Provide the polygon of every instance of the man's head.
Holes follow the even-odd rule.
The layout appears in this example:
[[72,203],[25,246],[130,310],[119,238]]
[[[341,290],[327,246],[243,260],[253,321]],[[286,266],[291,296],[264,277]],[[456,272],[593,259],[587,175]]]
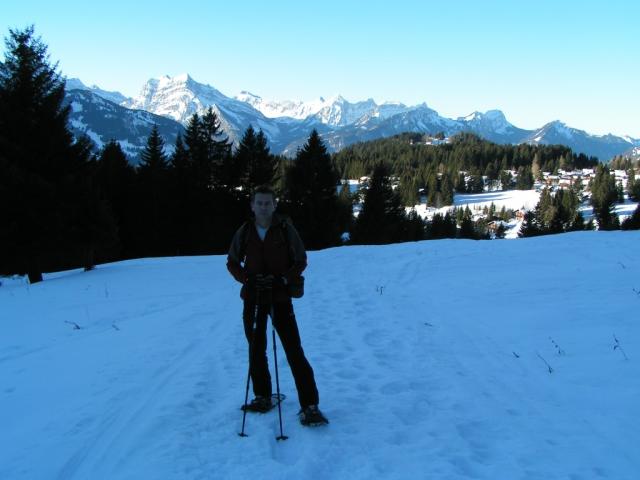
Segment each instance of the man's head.
[[251,208],[254,213],[257,222],[262,226],[268,226],[271,222],[272,217],[277,205],[275,193],[271,187],[267,186],[260,186],[254,190],[251,196]]

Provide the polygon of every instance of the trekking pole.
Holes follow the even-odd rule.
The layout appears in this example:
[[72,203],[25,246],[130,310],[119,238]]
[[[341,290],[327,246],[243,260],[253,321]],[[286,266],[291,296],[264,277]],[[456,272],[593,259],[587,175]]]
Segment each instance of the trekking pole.
[[246,383],[245,398],[243,409],[242,431],[238,435],[242,437],[247,437],[248,435],[244,433],[247,412],[249,389],[251,374],[252,357],[254,344],[256,333],[258,310],[259,303],[258,300],[258,293],[256,293],[256,297],[252,321],[252,330],[251,339],[249,347],[249,364]]
[[276,379],[276,385],[278,409],[279,416],[280,436],[275,437],[277,441],[289,439],[283,433],[283,428],[282,419],[280,390],[277,358],[276,337],[275,328],[273,324],[274,320],[274,310],[272,305],[271,308],[272,334],[272,339],[274,355],[274,363]]

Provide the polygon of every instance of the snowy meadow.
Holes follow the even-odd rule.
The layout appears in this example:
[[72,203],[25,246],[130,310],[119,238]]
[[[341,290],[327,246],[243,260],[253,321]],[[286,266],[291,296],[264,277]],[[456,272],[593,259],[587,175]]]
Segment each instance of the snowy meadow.
[[28,286],[22,278],[0,279],[0,479],[221,479],[242,478],[291,479],[568,479],[635,480],[640,476],[640,259],[636,253],[640,232],[597,232],[591,231],[508,241],[441,240],[383,246],[344,247],[310,253],[305,297],[294,302],[305,351],[315,371],[323,410],[332,423],[312,430],[298,424],[295,387],[279,343],[280,388],[289,397],[281,404],[286,441],[278,443],[278,411],[247,417],[247,438],[240,438],[247,361],[238,286],[226,272],[224,256],[141,259],[101,265],[91,272],[73,271],[49,274],[43,283]]

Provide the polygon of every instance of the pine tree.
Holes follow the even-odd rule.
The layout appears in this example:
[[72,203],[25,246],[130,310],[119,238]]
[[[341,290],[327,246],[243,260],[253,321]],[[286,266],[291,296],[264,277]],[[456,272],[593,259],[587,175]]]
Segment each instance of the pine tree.
[[118,232],[122,255],[127,259],[130,255],[129,249],[132,243],[134,219],[132,215],[132,206],[134,202],[134,191],[135,171],[128,161],[126,155],[117,141],[111,139],[105,146],[99,154],[96,171],[96,184],[113,212]]
[[353,213],[353,207],[354,197],[351,193],[350,185],[348,181],[343,181],[339,194],[338,200],[340,207],[339,211],[341,212],[342,218],[338,219],[338,223],[342,226],[343,233],[351,232],[354,220]]
[[540,154],[541,153],[537,152],[534,155],[533,161],[532,163],[531,172],[534,178],[534,180],[541,180],[542,178],[542,172],[540,166]]
[[467,189],[465,177],[465,175],[463,172],[459,172],[456,180],[454,188],[455,188],[455,192],[460,193],[466,193]]
[[[223,173],[225,164],[231,161],[231,144],[222,129],[220,120],[211,106],[203,116],[201,122],[201,128],[203,156],[201,160],[205,163],[201,165],[202,171],[212,187],[224,186],[224,177]],[[223,188],[228,188],[231,186],[227,185]]]
[[622,222],[621,227],[622,230],[636,230],[640,229],[640,203],[634,211],[633,214]]
[[520,238],[531,237],[536,236],[541,234],[540,230],[538,226],[534,211],[527,211],[524,216],[524,218],[519,230],[518,235]]
[[534,181],[533,176],[531,172],[531,168],[527,166],[523,166],[518,168],[518,173],[516,181],[515,189],[520,190],[529,190],[533,188]]
[[242,186],[244,190],[249,192],[258,186],[263,185],[269,185],[273,186],[276,183],[279,171],[279,159],[270,153],[266,137],[261,129],[256,133],[251,124],[245,132],[234,155],[233,164],[234,171],[233,180],[238,186]]
[[438,213],[435,214],[427,225],[426,230],[426,238],[433,239],[456,238],[457,228],[456,221],[449,211],[443,216]]
[[141,162],[139,168],[139,172],[143,175],[155,176],[153,175],[161,175],[168,170],[168,158],[164,151],[164,141],[158,131],[158,127],[155,123],[147,140],[146,148],[141,152]]
[[609,169],[603,165],[599,165],[596,170],[596,174],[590,186],[592,194],[591,201],[596,219],[600,230],[611,230],[619,228],[619,222],[614,210],[615,203],[618,197],[618,194],[614,176],[610,174]]
[[382,162],[374,169],[367,189],[364,196],[364,201],[362,209],[356,220],[352,237],[352,242],[358,244],[387,244],[404,240],[402,233],[406,226],[406,216],[398,195],[393,190],[389,176],[389,170]]
[[151,256],[166,255],[171,253],[167,245],[170,237],[168,233],[169,224],[168,219],[169,206],[168,189],[168,178],[169,166],[168,159],[164,151],[164,141],[160,135],[155,124],[147,140],[147,144],[141,155],[141,162],[138,168],[137,199],[135,206],[137,214],[136,231],[135,237],[137,242],[134,252],[138,256]]
[[284,206],[292,218],[307,248],[316,249],[339,245],[341,234],[344,230],[344,226],[339,224],[338,219],[342,217],[337,196],[337,186],[339,182],[339,175],[326,148],[317,131],[313,130],[303,148],[299,150],[293,163],[286,173],[286,186]]
[[468,206],[463,211],[462,219],[460,225],[459,237],[467,239],[479,239],[478,234],[475,229],[472,217],[472,213]]
[[444,174],[441,179],[440,183],[441,201],[443,205],[454,205],[454,190],[453,183],[450,176],[446,174]]
[[628,180],[627,185],[627,189],[629,198],[635,201],[640,201],[640,180],[637,180],[635,170],[632,166],[627,172]]
[[511,190],[513,187],[513,179],[511,174],[510,171],[506,170],[502,170],[500,174],[500,179],[501,187],[503,191]]
[[[65,83],[55,64],[50,64],[46,45],[34,35],[33,26],[22,30],[10,30],[6,43],[5,60],[0,69],[0,191],[6,200],[0,203],[2,223],[0,238],[0,264],[5,273],[27,273],[31,282],[41,281],[44,270],[66,268],[86,263],[85,249],[87,237],[82,234],[88,228],[109,229],[109,222],[85,223],[109,213],[102,210],[86,215],[84,211],[92,205],[101,210],[104,205],[92,201],[90,154],[89,142],[85,140],[74,141],[68,126],[69,106],[64,106]],[[93,238],[113,236],[114,231],[103,231]]]

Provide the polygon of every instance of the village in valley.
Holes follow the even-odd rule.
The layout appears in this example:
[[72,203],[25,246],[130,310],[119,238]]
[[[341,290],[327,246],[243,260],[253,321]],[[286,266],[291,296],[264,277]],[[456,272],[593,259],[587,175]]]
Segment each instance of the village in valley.
[[[500,182],[489,182],[484,176],[485,189],[483,193],[464,194],[456,193],[454,197],[454,204],[440,207],[427,205],[426,196],[422,195],[420,203],[412,207],[406,207],[407,213],[414,211],[424,220],[431,221],[435,214],[444,215],[448,212],[469,208],[474,222],[485,219],[498,213],[499,219],[488,221],[487,226],[490,237],[496,239],[496,232],[502,224],[505,231],[504,238],[510,239],[517,238],[526,212],[534,209],[539,201],[541,192],[548,188],[552,193],[562,189],[571,189],[577,192],[581,203],[580,209],[587,224],[593,217],[593,211],[590,201],[591,195],[590,186],[597,172],[593,167],[573,170],[564,170],[560,169],[556,172],[540,172],[531,190],[502,189]],[[620,193],[619,200],[614,209],[621,222],[632,215],[639,203],[630,199],[628,189],[629,171],[622,169],[611,170]],[[369,177],[365,176],[359,179],[347,181],[353,194],[366,187]],[[362,203],[355,203],[353,215],[358,216]],[[447,141],[433,138],[429,144],[438,145]],[[508,172],[515,181],[517,179],[518,171],[512,170]],[[400,178],[392,178],[394,189],[398,187]],[[635,178],[640,181],[640,169],[635,168]],[[469,181],[468,172],[461,172]]]

